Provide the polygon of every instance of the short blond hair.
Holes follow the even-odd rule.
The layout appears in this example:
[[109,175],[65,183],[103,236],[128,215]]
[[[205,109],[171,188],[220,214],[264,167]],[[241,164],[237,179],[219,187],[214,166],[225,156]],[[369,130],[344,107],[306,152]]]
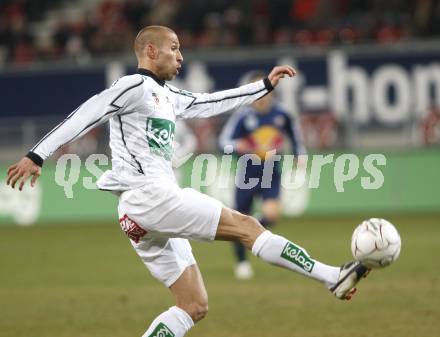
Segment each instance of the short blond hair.
[[138,33],[135,39],[134,44],[134,51],[138,59],[141,58],[144,49],[147,44],[152,44],[160,47],[163,39],[162,38],[164,33],[168,33],[170,32],[176,34],[173,30],[165,26],[151,25],[152,26],[147,26],[141,29]]

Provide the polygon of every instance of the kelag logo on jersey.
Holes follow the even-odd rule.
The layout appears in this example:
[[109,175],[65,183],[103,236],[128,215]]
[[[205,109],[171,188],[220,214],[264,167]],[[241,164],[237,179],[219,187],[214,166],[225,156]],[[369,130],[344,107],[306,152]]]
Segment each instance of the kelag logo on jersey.
[[159,324],[156,328],[149,336],[150,337],[175,337],[175,334],[163,323],[159,323]]
[[291,262],[292,262],[304,270],[310,273],[311,272],[313,268],[315,263],[301,248],[290,242],[288,242],[285,246],[281,255],[281,257]]
[[171,160],[172,154],[173,156],[174,141],[175,123],[170,120],[158,118],[148,118],[147,120],[146,133],[149,146],[151,152],[163,157],[167,160]]

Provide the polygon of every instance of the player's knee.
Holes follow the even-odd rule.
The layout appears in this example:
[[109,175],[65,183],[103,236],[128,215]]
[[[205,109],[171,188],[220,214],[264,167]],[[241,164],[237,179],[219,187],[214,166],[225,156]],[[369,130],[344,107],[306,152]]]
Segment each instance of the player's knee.
[[274,225],[278,220],[279,219],[279,215],[278,212],[274,212],[270,213],[267,213],[264,217],[264,227],[270,227]]
[[224,208],[221,217],[216,235],[216,240],[240,241],[246,248],[251,248],[255,240],[261,233],[265,231],[264,227],[260,224],[258,220],[253,217],[243,214],[239,212]]
[[278,221],[280,214],[280,206],[278,201],[267,201],[267,202],[263,204],[263,209],[261,221],[263,226],[265,227],[269,227],[276,223]]
[[195,322],[199,321],[205,317],[207,315],[208,311],[208,303],[207,299],[203,299],[201,300],[193,301],[187,305],[184,309],[189,315],[193,320]]
[[194,321],[198,321],[206,317],[206,316],[208,312],[208,302],[204,302],[206,303],[197,303],[195,306],[194,315],[192,316]]

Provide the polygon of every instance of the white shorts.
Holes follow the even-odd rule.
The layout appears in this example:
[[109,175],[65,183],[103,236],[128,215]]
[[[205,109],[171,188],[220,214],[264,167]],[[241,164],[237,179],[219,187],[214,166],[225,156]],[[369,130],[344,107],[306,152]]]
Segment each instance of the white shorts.
[[214,240],[221,213],[222,205],[219,201],[190,188],[181,189],[176,184],[167,182],[157,182],[139,188],[123,192],[119,198],[118,211],[122,230],[126,233],[136,251],[152,275],[168,287],[172,285],[187,267],[196,263],[188,239],[208,241]]

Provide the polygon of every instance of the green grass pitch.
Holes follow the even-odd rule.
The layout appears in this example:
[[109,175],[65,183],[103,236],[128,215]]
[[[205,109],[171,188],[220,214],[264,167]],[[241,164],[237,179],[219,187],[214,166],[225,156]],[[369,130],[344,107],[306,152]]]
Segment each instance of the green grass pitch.
[[[358,293],[351,302],[338,301],[320,284],[288,271],[271,266],[252,258],[257,277],[250,281],[237,281],[232,277],[233,257],[229,243],[193,243],[194,252],[203,274],[210,298],[210,313],[187,335],[194,337],[267,337],[271,336],[318,337],[438,337],[440,333],[440,243],[440,215],[390,216],[386,217],[397,226],[402,236],[402,252],[399,260],[389,268],[372,272],[358,287]],[[126,337],[141,336],[153,318],[173,304],[169,291],[151,277],[138,258],[127,240],[115,224],[39,226],[28,228],[7,227],[0,229],[0,337]],[[306,248],[310,254],[324,262],[338,265],[351,258],[349,246],[352,231],[362,217],[284,219],[273,231],[282,234]]]

